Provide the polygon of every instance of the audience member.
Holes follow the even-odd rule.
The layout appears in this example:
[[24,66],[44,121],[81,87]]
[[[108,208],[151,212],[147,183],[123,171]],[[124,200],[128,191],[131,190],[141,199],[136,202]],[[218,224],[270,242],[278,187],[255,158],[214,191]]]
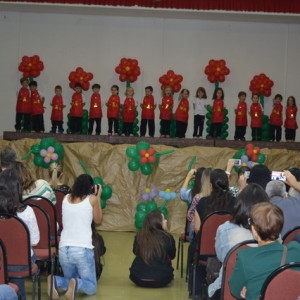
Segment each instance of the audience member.
[[153,210],[145,217],[142,229],[137,234],[134,241],[133,252],[136,256],[130,268],[130,279],[137,285],[143,287],[152,287],[154,288],[163,287],[169,284],[174,278],[171,260],[175,258],[176,254],[175,241],[171,234],[167,233],[167,222],[160,210]]
[[250,183],[256,183],[260,185],[264,189],[269,181],[271,181],[271,172],[265,165],[261,165],[260,164],[256,165],[251,168],[249,177],[247,182]]
[[16,292],[10,286],[6,284],[1,284],[0,287],[0,300],[18,300],[18,296]]
[[[233,211],[233,215],[232,220],[226,222],[218,228],[216,235],[216,241],[215,246],[218,259],[223,263],[226,256],[230,249],[239,243],[248,240],[252,240],[253,238],[248,221],[249,216],[250,218],[250,211],[253,205],[257,203],[265,202],[269,202],[268,196],[261,186],[254,183],[250,183],[240,192],[237,198]],[[214,299],[219,299],[218,295],[221,287],[222,277],[222,269],[221,269],[218,277],[213,283],[209,285],[208,290],[209,297],[211,297],[215,294]]]
[[56,163],[52,163],[49,167],[49,175],[51,179],[50,178],[49,184],[53,190],[58,191],[59,191],[66,194],[69,193],[70,193],[71,190],[69,186],[62,183],[61,180],[63,174],[61,165],[60,165]]
[[[53,281],[53,299],[59,299],[59,295],[57,289],[61,289],[66,292],[65,296],[67,300],[74,300],[78,291],[83,292],[88,295],[95,294],[97,286],[94,253],[92,241],[92,220],[96,224],[100,224],[102,219],[102,212],[100,204],[100,198],[102,191],[101,185],[94,185],[92,177],[86,174],[81,174],[75,181],[70,194],[66,195],[63,201],[62,209],[63,225],[59,247],[59,261],[63,271],[64,277],[60,276],[54,276]],[[48,279],[48,294],[50,297],[51,283],[51,277],[49,274]]]
[[[278,238],[282,229],[284,221],[283,211],[277,206],[271,203],[258,203],[252,207],[249,220],[249,224],[254,238],[258,243],[258,247],[253,247],[239,251],[234,269],[229,281],[231,291],[234,296],[239,299],[241,298],[249,300],[255,300],[259,298],[261,289],[264,282],[269,275],[282,264],[293,262],[300,261],[300,244],[296,242],[292,242],[284,246],[278,242]],[[284,248],[287,249],[286,256],[286,260],[282,261],[284,257]]]
[[6,169],[11,167],[16,161],[16,153],[13,149],[9,147],[5,147],[5,148],[1,150],[0,155],[1,167],[2,171]]

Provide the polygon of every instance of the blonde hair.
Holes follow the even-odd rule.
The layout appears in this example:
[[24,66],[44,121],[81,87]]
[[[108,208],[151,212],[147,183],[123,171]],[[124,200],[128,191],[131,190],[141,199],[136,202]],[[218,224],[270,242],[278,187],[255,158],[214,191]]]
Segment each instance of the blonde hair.
[[129,90],[132,90],[133,92],[133,96],[134,94],[134,89],[131,87],[127,87],[125,91],[125,96],[129,96],[128,95]]
[[201,190],[199,194],[201,195],[201,199],[203,197],[208,197],[211,193],[212,189],[210,179],[210,174],[212,170],[212,168],[206,168],[203,172],[201,179]]
[[22,184],[23,194],[27,194],[31,192],[36,186],[35,183],[36,179],[32,172],[27,168],[25,167],[23,163],[19,162],[16,162],[14,166],[17,172],[18,172],[21,179]]
[[51,178],[49,184],[53,189],[57,189],[60,184],[61,186],[60,180],[59,182],[59,177],[60,177],[62,173],[62,169],[61,165],[60,165],[56,163],[51,163],[49,167],[49,175]]
[[173,96],[174,93],[173,88],[169,86],[165,86],[163,90],[162,91],[162,95],[165,96],[165,91],[168,89],[170,89]]

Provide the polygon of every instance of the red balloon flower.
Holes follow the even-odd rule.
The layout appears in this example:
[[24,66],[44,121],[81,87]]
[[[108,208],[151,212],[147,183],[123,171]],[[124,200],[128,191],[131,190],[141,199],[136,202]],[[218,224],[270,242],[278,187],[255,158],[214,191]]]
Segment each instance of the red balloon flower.
[[168,86],[172,88],[174,92],[179,92],[181,88],[181,83],[183,79],[182,75],[176,74],[175,74],[173,70],[170,70],[165,74],[159,78],[159,82],[161,83],[161,88],[162,90],[166,87]]
[[211,59],[213,60],[209,60],[209,64],[205,67],[205,71],[204,71],[207,76],[208,80],[212,83],[219,82],[224,82],[225,80],[225,76],[229,74],[230,73],[230,69],[226,66],[226,63],[224,59],[219,60],[215,60]]
[[136,81],[138,76],[141,74],[140,69],[140,68],[138,65],[138,61],[135,59],[126,58],[122,58],[120,61],[119,65],[115,68],[115,71],[118,75],[119,73],[119,80],[123,82],[127,81],[131,82],[131,83]]
[[152,163],[153,163],[157,160],[156,159],[154,155],[156,152],[151,146],[148,150],[144,149],[140,150],[139,153],[141,157],[140,159],[140,163],[142,164],[146,164],[147,162]]
[[31,77],[35,78],[39,76],[41,71],[44,69],[44,65],[39,56],[37,55],[35,55],[30,57],[26,56],[23,56],[22,59],[21,63],[19,65],[18,70],[21,72],[23,72],[23,77],[27,78]]
[[93,74],[89,72],[85,72],[82,67],[77,67],[75,71],[70,72],[68,79],[70,80],[69,86],[73,89],[75,88],[75,84],[77,83],[81,84],[83,90],[87,91],[89,89],[90,83],[89,81],[93,79]]
[[273,87],[274,83],[272,80],[263,73],[254,76],[250,83],[250,87],[249,88],[252,93],[254,93],[261,94],[267,97],[269,97],[271,94],[271,88]]

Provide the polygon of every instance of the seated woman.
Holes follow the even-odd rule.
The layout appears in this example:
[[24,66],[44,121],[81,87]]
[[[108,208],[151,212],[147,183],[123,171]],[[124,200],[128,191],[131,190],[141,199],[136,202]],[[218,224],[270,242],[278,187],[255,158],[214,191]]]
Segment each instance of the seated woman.
[[71,193],[70,192],[71,190],[69,186],[61,182],[63,174],[61,165],[60,165],[56,163],[52,163],[51,165],[50,163],[49,170],[48,168],[50,179],[49,184],[54,191],[59,191],[65,194]]
[[[251,183],[244,188],[239,194],[234,207],[233,212],[232,220],[226,222],[219,227],[216,234],[216,240],[215,247],[218,259],[223,263],[226,256],[230,249],[239,243],[244,241],[253,239],[248,223],[248,219],[250,216],[250,211],[253,205],[257,203],[265,202],[269,202],[269,199],[266,193],[261,186]],[[221,287],[222,277],[222,269],[221,269],[218,277],[213,283],[209,285],[208,290],[209,297],[212,297],[215,293],[214,299],[218,299],[219,292]]]
[[[81,174],[75,181],[71,193],[66,195],[63,201],[62,209],[63,225],[59,247],[59,260],[63,271],[64,277],[60,276],[54,276],[53,285],[53,299],[59,299],[59,295],[57,289],[61,289],[67,292],[65,296],[67,300],[72,300],[76,298],[77,291],[81,291],[88,295],[95,294],[97,286],[94,253],[92,241],[92,220],[96,224],[100,224],[102,219],[102,212],[100,204],[100,198],[102,191],[101,185],[94,185],[92,177],[86,174]],[[48,279],[48,294],[50,297],[51,283],[51,277],[49,274]]]
[[18,296],[14,289],[9,286],[10,285],[4,284],[0,284],[0,300],[18,300]]
[[254,300],[258,299],[263,283],[269,275],[283,263],[298,262],[300,261],[300,244],[296,242],[292,242],[286,245],[287,249],[286,257],[285,261],[281,262],[284,255],[284,246],[277,241],[283,226],[284,218],[282,210],[277,206],[271,203],[258,203],[252,207],[249,220],[249,224],[254,238],[258,243],[258,247],[240,250],[238,253],[236,263],[232,274],[229,281],[231,292],[237,299],[244,298],[248,300]]
[[158,210],[153,210],[145,217],[142,229],[137,234],[134,241],[133,252],[136,256],[130,268],[130,279],[137,285],[143,287],[151,287],[156,288],[163,287],[170,283],[174,278],[171,260],[175,258],[176,254],[175,241],[172,235],[166,231],[167,227],[163,214]]

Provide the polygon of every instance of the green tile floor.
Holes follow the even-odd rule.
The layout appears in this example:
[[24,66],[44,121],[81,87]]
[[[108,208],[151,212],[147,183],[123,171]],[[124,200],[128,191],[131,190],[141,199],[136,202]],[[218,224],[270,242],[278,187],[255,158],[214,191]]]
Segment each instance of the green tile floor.
[[[132,249],[134,234],[133,232],[101,232],[106,244],[107,250],[105,257],[105,264],[102,275],[98,283],[97,294],[92,296],[78,295],[77,299],[96,300],[96,299],[111,300],[138,300],[136,299],[149,300],[160,299],[175,300],[179,299],[183,300],[188,299],[187,284],[184,278],[180,278],[180,270],[175,270],[175,279],[172,284],[165,288],[155,289],[148,289],[136,287],[129,279],[129,268],[134,257]],[[48,299],[46,283],[46,276],[42,276],[42,299]],[[31,300],[31,283],[27,281],[26,285],[27,295],[27,299]],[[172,261],[174,269],[176,269],[176,259]],[[187,251],[187,243],[185,245],[184,254],[186,257]],[[178,236],[174,236],[177,247]],[[186,258],[184,258],[184,271],[185,273]],[[60,299],[64,299],[64,295],[61,295]]]

